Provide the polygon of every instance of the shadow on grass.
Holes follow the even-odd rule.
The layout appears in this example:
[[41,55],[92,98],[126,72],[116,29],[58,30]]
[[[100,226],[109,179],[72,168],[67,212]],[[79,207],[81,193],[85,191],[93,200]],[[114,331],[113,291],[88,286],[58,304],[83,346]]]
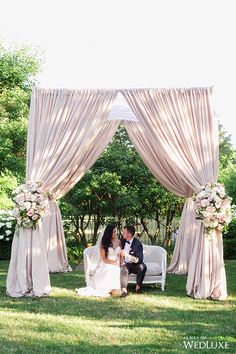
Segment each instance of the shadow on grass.
[[[80,341],[76,344],[66,343],[58,343],[47,340],[42,340],[40,344],[32,342],[23,345],[16,341],[5,341],[3,348],[4,353],[36,353],[47,352],[51,354],[66,353],[70,353],[105,354],[130,354],[151,353],[158,354],[156,353],[166,352],[170,350],[173,354],[185,353],[186,354],[186,350],[183,351],[181,350],[183,346],[180,339],[180,343],[173,342],[169,343],[165,343],[161,340],[154,344],[145,344],[115,345],[111,344],[103,345],[96,345],[88,343],[89,342]],[[165,351],[163,351],[164,345],[165,347]],[[201,353],[205,353],[203,350]]]
[[[236,353],[235,346],[233,347],[233,339],[236,333],[235,317],[233,313],[233,300],[221,302],[216,302],[205,300],[196,300],[186,297],[185,290],[186,276],[167,275],[166,291],[162,292],[160,288],[153,286],[144,287],[143,295],[130,294],[126,299],[116,298],[101,299],[78,297],[74,292],[74,288],[84,286],[84,275],[77,272],[51,275],[51,279],[54,290],[52,296],[45,298],[24,298],[16,299],[5,296],[5,287],[7,264],[0,262],[1,268],[1,294],[0,305],[3,314],[10,317],[13,322],[18,318],[25,320],[22,325],[30,328],[32,319],[36,315],[46,315],[36,317],[37,326],[34,330],[35,334],[48,333],[51,339],[40,337],[40,339],[29,338],[26,344],[23,339],[15,342],[13,338],[5,338],[2,348],[3,352],[19,353],[23,352],[32,353],[44,352],[53,353],[115,353],[156,353],[165,352],[182,353],[181,343],[185,336],[207,336],[211,339],[220,340],[227,338],[232,347],[227,353]],[[64,320],[83,326],[83,321],[92,321],[92,326],[99,326],[107,332],[114,331],[118,336],[125,331],[134,333],[143,329],[144,336],[151,332],[155,339],[155,344],[142,344],[142,337],[129,346],[120,339],[120,345],[111,345],[108,338],[108,345],[95,345],[90,343],[90,338],[85,330],[82,342],[78,339],[78,343],[63,343],[60,336],[70,332],[69,324],[64,324]],[[230,263],[227,268],[227,275],[230,291],[235,294],[235,266]],[[169,333],[166,338],[158,337],[161,332]],[[60,321],[60,325],[57,329],[53,325]],[[59,342],[54,336],[56,332],[59,335]],[[93,336],[93,328],[87,325]],[[201,350],[201,353],[210,353],[211,351]],[[131,292],[135,286],[130,286]]]

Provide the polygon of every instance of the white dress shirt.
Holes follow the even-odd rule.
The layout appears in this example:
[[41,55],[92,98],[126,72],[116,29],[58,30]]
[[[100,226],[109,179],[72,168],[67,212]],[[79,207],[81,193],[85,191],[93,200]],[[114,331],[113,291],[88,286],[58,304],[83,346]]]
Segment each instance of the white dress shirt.
[[130,240],[128,241],[131,243],[125,242],[124,250],[125,252],[125,263],[131,263],[129,256],[129,254],[131,247],[134,237]]

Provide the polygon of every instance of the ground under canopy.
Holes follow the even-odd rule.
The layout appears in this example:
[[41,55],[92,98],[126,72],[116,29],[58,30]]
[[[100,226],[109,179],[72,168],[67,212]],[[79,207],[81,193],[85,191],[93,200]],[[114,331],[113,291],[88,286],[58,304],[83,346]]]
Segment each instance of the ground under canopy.
[[201,349],[201,353],[236,353],[236,318],[235,313],[236,295],[236,260],[226,261],[226,266],[229,298],[223,302],[204,300],[195,300],[186,296],[185,286],[186,282],[186,276],[167,275],[166,289],[164,293],[154,286],[145,286],[142,296],[132,293],[133,287],[130,288],[130,296],[126,298],[97,299],[93,298],[80,298],[74,293],[74,288],[84,286],[84,280],[83,273],[74,272],[65,274],[51,274],[51,280],[53,288],[52,295],[47,298],[33,299],[29,298],[13,299],[5,296],[5,287],[8,262],[0,261],[0,353],[89,353],[93,354],[132,353],[183,353],[196,352],[196,350],[184,349],[184,341],[229,342],[229,350]]

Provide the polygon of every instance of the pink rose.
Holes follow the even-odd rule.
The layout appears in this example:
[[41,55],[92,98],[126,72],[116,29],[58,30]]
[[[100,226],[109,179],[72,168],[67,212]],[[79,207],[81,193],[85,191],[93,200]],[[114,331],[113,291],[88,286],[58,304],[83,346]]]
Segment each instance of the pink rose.
[[38,189],[37,187],[37,193],[42,194],[43,193],[43,189],[39,187]]
[[27,217],[28,216],[30,217],[34,215],[34,210],[33,209],[29,209],[27,213]]

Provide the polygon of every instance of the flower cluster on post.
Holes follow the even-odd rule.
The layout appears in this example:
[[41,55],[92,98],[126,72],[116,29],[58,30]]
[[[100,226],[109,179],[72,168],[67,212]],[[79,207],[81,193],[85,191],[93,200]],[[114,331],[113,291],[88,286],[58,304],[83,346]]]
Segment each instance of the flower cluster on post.
[[222,232],[225,227],[231,222],[232,218],[232,205],[231,207],[232,198],[226,195],[225,188],[223,184],[215,183],[207,183],[207,185],[201,188],[201,189],[198,193],[194,193],[193,198],[195,205],[196,219],[200,219],[203,223],[206,230],[206,234],[211,237],[215,236],[217,232]]
[[12,241],[16,224],[14,214],[12,210],[0,210],[0,240],[5,241],[7,242]]
[[40,219],[42,219],[49,207],[49,198],[51,198],[50,194],[44,190],[43,186],[43,182],[39,181],[38,182],[34,181],[27,181],[26,183],[19,186],[13,192],[13,200],[16,204],[16,208],[14,210],[17,221],[17,226],[25,228],[36,228],[37,225]]

